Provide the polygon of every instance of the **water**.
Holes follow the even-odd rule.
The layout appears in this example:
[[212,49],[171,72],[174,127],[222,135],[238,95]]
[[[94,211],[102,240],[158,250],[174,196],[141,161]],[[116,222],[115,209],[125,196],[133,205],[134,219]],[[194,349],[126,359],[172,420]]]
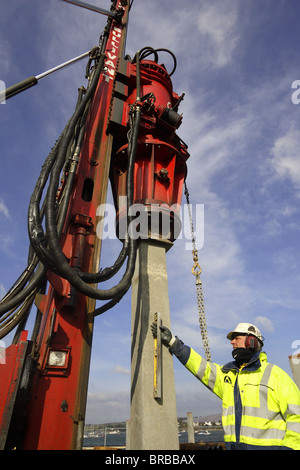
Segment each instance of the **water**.
[[[199,435],[199,432],[195,432],[195,442],[208,442],[206,443],[213,442],[224,442],[224,434],[223,429],[211,430],[207,430],[210,434],[202,434],[206,432],[201,430]],[[188,442],[188,433],[186,432],[181,432],[181,436],[179,436],[179,441],[180,443],[184,443]]]
[[[118,434],[106,434],[106,444],[104,435],[99,435],[99,437],[85,437],[83,441],[83,447],[91,447],[102,446],[106,445],[108,447],[121,446],[125,446],[126,442],[126,432],[121,432]],[[210,434],[201,434],[207,431],[199,431],[202,433],[195,432],[195,442],[224,442],[224,434],[222,429],[215,430],[211,430],[207,429]],[[185,432],[181,432],[179,436],[179,443],[187,443],[188,441],[187,437],[189,433]]]

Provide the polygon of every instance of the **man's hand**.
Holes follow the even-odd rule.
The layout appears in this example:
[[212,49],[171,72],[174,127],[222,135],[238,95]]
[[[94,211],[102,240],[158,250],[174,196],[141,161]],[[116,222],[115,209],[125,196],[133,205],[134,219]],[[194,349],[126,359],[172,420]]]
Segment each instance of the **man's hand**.
[[[172,344],[174,343],[175,339],[171,332],[168,328],[164,326],[160,326],[161,334],[161,340],[164,345],[168,347]],[[156,323],[152,323],[150,328],[155,339],[156,337],[157,339],[157,325]]]

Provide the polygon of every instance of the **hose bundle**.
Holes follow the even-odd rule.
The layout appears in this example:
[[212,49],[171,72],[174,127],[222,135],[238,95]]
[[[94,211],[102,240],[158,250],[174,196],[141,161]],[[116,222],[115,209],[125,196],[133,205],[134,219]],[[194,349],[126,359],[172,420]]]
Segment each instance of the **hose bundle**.
[[[120,301],[130,287],[136,261],[137,241],[127,233],[120,253],[114,265],[96,273],[85,273],[71,267],[60,246],[60,237],[67,212],[77,167],[80,150],[83,140],[86,120],[90,104],[95,92],[104,64],[105,54],[98,54],[98,62],[91,74],[89,87],[84,95],[80,89],[77,105],[75,111],[44,163],[30,200],[28,212],[28,231],[30,242],[28,265],[14,285],[0,302],[0,338],[4,337],[18,325],[19,327],[14,339],[15,343],[29,315],[36,294],[42,291],[45,286],[45,275],[47,270],[51,270],[61,277],[69,281],[72,286],[78,291],[89,297],[100,300],[110,300],[106,304],[95,310],[93,315],[98,315],[104,312]],[[127,176],[127,199],[128,209],[133,203],[133,170],[138,141],[141,111],[138,105],[134,112],[131,129],[128,134],[128,146],[129,150]],[[99,289],[91,285],[109,279],[114,276],[128,258],[125,273],[116,286],[106,290]],[[68,173],[58,201],[57,197],[60,180],[61,172]],[[48,182],[48,187],[46,195],[41,207],[42,194]],[[131,221],[128,216],[128,224],[129,230]],[[45,219],[45,232],[42,224]]]
[[[68,281],[78,291],[91,298],[108,302],[95,310],[93,315],[98,315],[108,310],[121,300],[130,287],[135,266],[137,247],[136,237],[126,234],[121,251],[114,264],[96,273],[83,272],[71,267],[60,246],[60,238],[66,217],[73,188],[81,147],[83,142],[88,112],[104,65],[105,57],[104,53],[106,46],[111,19],[109,19],[106,29],[100,38],[100,46],[91,50],[86,77],[90,81],[85,93],[80,89],[75,111],[46,159],[43,165],[30,200],[28,211],[28,231],[30,242],[28,265],[15,283],[0,302],[0,340],[19,325],[13,342],[18,341],[19,335],[25,325],[37,292],[45,292],[46,282],[45,272],[49,270]],[[158,52],[167,52],[173,57],[174,65],[170,77],[176,69],[176,59],[173,53],[166,49],[156,49],[145,47],[136,53],[132,63],[136,63],[136,74],[137,102],[133,108],[128,135],[127,200],[127,226],[129,231],[132,226],[128,208],[133,204],[133,172],[138,140],[141,117],[141,109],[138,103],[140,98],[140,62],[150,55],[154,54],[154,60],[158,62]],[[111,279],[120,269],[127,258],[126,268],[122,278],[116,285],[106,290],[100,289],[92,285]],[[33,336],[37,334],[41,314],[38,310]],[[59,187],[62,171],[64,175],[64,185],[60,191]],[[49,188],[42,203],[42,197],[47,183]],[[90,66],[94,60],[96,65]],[[45,231],[42,226],[44,219]]]

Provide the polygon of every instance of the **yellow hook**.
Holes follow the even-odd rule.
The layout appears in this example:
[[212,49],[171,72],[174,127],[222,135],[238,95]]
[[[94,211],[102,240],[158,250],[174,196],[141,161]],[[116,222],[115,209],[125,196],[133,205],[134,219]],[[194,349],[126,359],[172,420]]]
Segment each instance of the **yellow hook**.
[[193,257],[194,263],[193,267],[191,271],[193,275],[198,276],[200,275],[202,271],[200,266],[198,262],[198,257],[196,249],[194,252],[193,250]]

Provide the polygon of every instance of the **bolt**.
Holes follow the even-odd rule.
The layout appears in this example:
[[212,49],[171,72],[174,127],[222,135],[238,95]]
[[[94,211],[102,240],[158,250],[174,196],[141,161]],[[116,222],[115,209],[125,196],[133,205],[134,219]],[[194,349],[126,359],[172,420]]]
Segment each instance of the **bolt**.
[[168,174],[168,170],[166,168],[162,168],[160,171],[160,176],[163,178],[167,178]]
[[61,403],[61,404],[60,408],[62,412],[67,412],[68,410],[68,402],[67,404],[66,400],[63,400]]

